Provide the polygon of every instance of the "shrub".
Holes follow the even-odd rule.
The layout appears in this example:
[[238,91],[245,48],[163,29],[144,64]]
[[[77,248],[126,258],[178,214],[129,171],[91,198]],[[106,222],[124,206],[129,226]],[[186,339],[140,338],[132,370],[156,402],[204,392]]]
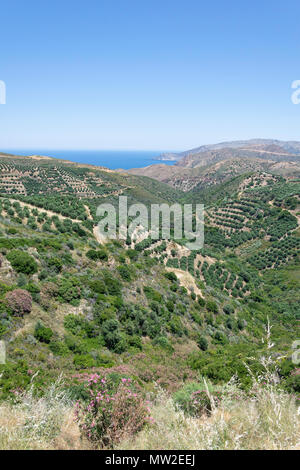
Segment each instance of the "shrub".
[[50,343],[50,341],[53,335],[53,332],[51,328],[46,327],[39,322],[37,322],[34,332],[34,336],[38,341],[46,343]]
[[102,249],[103,250],[96,250],[90,249],[86,254],[86,256],[90,259],[95,261],[100,260],[106,261],[108,258],[106,251]]
[[31,294],[34,301],[38,301],[39,300],[39,296],[40,290],[39,286],[33,283],[30,283],[24,286],[27,291]]
[[179,317],[175,315],[174,315],[169,323],[170,329],[172,333],[178,336],[182,336],[184,328],[182,323]]
[[68,349],[65,343],[64,343],[60,341],[51,341],[49,345],[49,347],[51,351],[54,355],[61,356],[68,354]]
[[98,255],[96,250],[90,249],[92,250],[87,251],[86,255],[89,259],[93,260],[97,260],[98,259]]
[[138,258],[138,251],[137,251],[133,249],[128,249],[126,253],[128,257],[129,257],[131,261],[136,261]]
[[106,261],[108,258],[108,256],[105,250],[103,249],[101,249],[97,251],[98,255],[98,259],[101,260]]
[[131,279],[131,274],[129,269],[126,265],[122,265],[118,267],[118,270],[123,280],[128,281],[132,280]]
[[162,295],[157,291],[151,287],[149,286],[144,286],[143,290],[148,300],[152,300],[161,303],[163,299],[162,300]]
[[206,412],[211,411],[212,407],[212,399],[217,406],[219,402],[219,391],[208,381],[204,382],[204,379],[200,382],[191,382],[186,384],[174,394],[173,398],[175,403],[179,408],[187,414],[193,416],[198,416]]
[[112,278],[108,273],[106,276],[105,274],[104,280],[108,294],[110,295],[117,296],[121,294],[121,287],[120,282],[116,279]]
[[166,302],[166,306],[169,312],[174,312],[174,302],[172,300],[169,300]]
[[52,269],[57,273],[61,272],[61,271],[63,267],[63,262],[60,258],[56,257],[51,257],[47,262],[48,265],[50,269]]
[[234,308],[230,305],[228,304],[223,307],[223,312],[228,315],[233,314],[234,312]]
[[70,278],[63,278],[59,279],[58,284],[58,295],[59,301],[68,303],[76,301],[80,301],[79,300],[81,296],[81,290],[79,286],[79,282],[77,278],[73,277],[68,277]]
[[300,393],[300,376],[298,375],[293,375],[289,377],[288,377],[285,382],[284,384],[286,389],[290,392],[298,394]]
[[176,274],[173,272],[168,272],[163,275],[168,279],[173,282],[177,282],[178,279],[177,278]]
[[211,301],[207,301],[206,306],[207,310],[210,312],[217,314],[218,312],[218,307],[216,303],[217,302]]
[[149,414],[145,405],[143,399],[140,389],[127,378],[123,378],[117,383],[108,377],[102,377],[97,374],[92,374],[88,380],[87,387],[90,397],[89,402],[77,402],[76,409],[76,418],[82,433],[95,447],[108,447],[112,448],[125,437],[132,436],[141,430],[149,419]]
[[33,257],[28,254],[28,253],[18,250],[12,250],[12,251],[8,253],[6,257],[10,262],[12,266],[17,272],[25,274],[33,274],[37,272],[38,268],[37,264]]
[[204,351],[206,351],[208,347],[208,343],[207,339],[203,336],[200,336],[198,339],[197,343],[199,348]]
[[5,297],[8,306],[16,316],[22,316],[26,313],[30,313],[32,308],[32,299],[31,295],[28,291],[21,289],[15,289],[15,290],[8,292]]
[[[1,366],[0,383],[0,400],[6,399],[6,398],[14,396],[14,390],[22,390],[26,388],[30,382],[30,377],[28,374],[28,363],[23,359],[19,359],[18,362],[8,362]],[[1,431],[2,434],[2,428]]]
[[170,352],[173,352],[174,350],[173,346],[172,346],[167,337],[163,336],[158,336],[153,340],[153,344],[158,346]]
[[142,350],[142,341],[140,336],[136,335],[133,336],[128,338],[128,342],[129,346]]
[[191,316],[194,322],[199,323],[197,324],[202,325],[203,322],[201,317],[198,312],[191,312]]
[[104,322],[102,326],[102,333],[104,338],[105,344],[108,348],[119,354],[125,351],[127,346],[126,339],[122,334],[119,329],[120,326],[118,321],[114,319],[109,319]]
[[79,336],[87,336],[83,333],[85,333],[85,328],[87,323],[85,319],[80,315],[69,314],[64,317],[64,326],[66,330],[70,331],[73,335]]
[[228,340],[224,333],[220,332],[221,331],[216,331],[214,337],[215,341],[220,344],[225,345],[228,341]]
[[106,292],[106,288],[105,284],[103,280],[102,280],[97,279],[92,281],[91,280],[90,287],[95,293],[101,294],[105,294]]
[[17,230],[14,228],[9,228],[7,231],[8,234],[13,235],[17,233]]
[[211,389],[211,391],[204,389],[200,390],[198,390],[193,393],[191,398],[193,401],[194,414],[199,416],[200,415],[204,413],[211,412],[212,410],[212,399],[215,406],[217,406],[220,402],[220,397],[218,391],[213,392]]
[[74,364],[77,369],[83,369],[90,368],[96,365],[95,362],[94,358],[89,354],[84,354],[80,355],[75,355],[74,360],[73,359]]

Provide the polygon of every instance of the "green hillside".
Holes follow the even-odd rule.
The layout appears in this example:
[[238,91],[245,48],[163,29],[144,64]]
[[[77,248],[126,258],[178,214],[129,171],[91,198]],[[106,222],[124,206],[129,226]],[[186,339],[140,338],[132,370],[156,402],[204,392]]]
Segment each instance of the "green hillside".
[[[297,325],[300,318],[299,211],[299,182],[263,173],[251,173],[197,194],[196,189],[184,194],[147,177],[125,176],[118,173],[56,162],[15,161],[6,159],[1,168],[0,221],[0,339],[6,343],[7,363],[0,366],[0,400],[14,400],[16,395],[31,386],[33,375],[36,393],[41,394],[62,374],[66,388],[75,400],[84,397],[82,379],[89,374],[104,373],[114,377],[132,377],[145,393],[153,393],[158,385],[169,393],[178,391],[202,375],[216,387],[222,386],[236,375],[244,392],[252,385],[248,367],[257,374],[264,372],[261,360],[268,352],[268,344],[263,340],[268,322],[272,325],[272,356],[282,380],[282,387],[292,393],[299,393],[299,375],[294,375],[297,366],[291,362],[292,344],[297,338]],[[205,244],[202,250],[189,252],[183,240],[145,240],[134,243],[115,240],[99,246],[92,232],[97,223],[96,208],[100,202],[116,202],[119,194],[128,196],[130,202],[201,202],[201,196],[208,205],[205,214]]]

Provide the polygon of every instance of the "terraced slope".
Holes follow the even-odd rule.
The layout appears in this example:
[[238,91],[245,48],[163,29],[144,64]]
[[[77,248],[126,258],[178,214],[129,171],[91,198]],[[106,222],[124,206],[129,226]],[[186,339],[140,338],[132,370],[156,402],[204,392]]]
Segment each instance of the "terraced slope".
[[166,185],[145,177],[138,177],[127,175],[122,175],[109,169],[54,159],[47,157],[30,157],[0,156],[0,193],[9,194],[17,194],[26,196],[43,195],[70,195],[80,198],[93,199],[114,198],[122,194],[128,195],[132,200],[137,200],[141,202],[152,200],[159,201],[175,200],[178,196],[178,192]]
[[[56,171],[57,162],[41,160],[38,172],[26,162],[17,177],[24,184],[26,195],[5,189],[0,196],[0,338],[6,340],[8,363],[0,366],[1,397],[11,396],[29,386],[33,374],[37,374],[36,383],[40,391],[62,373],[76,397],[82,392],[77,375],[107,369],[113,374],[135,376],[145,391],[152,391],[155,382],[172,391],[180,388],[183,382],[204,374],[215,383],[224,383],[237,373],[245,389],[250,384],[245,362],[259,372],[259,358],[266,353],[266,344],[262,342],[268,320],[273,324],[274,357],[283,358],[278,363],[286,387],[297,392],[297,380],[291,375],[294,367],[290,360],[293,340],[297,339],[297,321],[300,313],[299,224],[300,200],[299,182],[264,173],[249,174],[198,192],[182,193],[149,178],[123,175],[112,172],[62,164]],[[186,246],[186,240],[144,240],[121,242],[117,240],[100,245],[94,237],[94,229],[97,223],[96,208],[99,201],[117,202],[116,192],[122,191],[133,201],[151,202],[169,201],[200,201],[204,194],[206,203],[205,248],[191,252]],[[58,175],[64,180],[62,192],[55,191],[58,180],[50,179],[49,186],[44,176]],[[101,186],[95,188],[88,178],[101,178]],[[77,178],[84,183],[84,196],[76,184]],[[46,185],[47,192],[40,194],[42,185]]]

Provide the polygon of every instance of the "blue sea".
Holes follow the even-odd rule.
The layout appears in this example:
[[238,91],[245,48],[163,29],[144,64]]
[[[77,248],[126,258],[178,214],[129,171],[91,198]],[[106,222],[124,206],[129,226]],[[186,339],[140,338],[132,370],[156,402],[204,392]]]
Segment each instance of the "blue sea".
[[68,160],[75,162],[103,166],[113,169],[124,168],[122,169],[139,168],[154,164],[162,163],[170,165],[174,165],[174,161],[159,161],[155,159],[166,150],[158,151],[127,151],[101,150],[97,151],[72,150],[58,150],[36,149],[29,149],[17,150],[11,149],[9,150],[2,150],[0,151],[20,155],[41,155]]

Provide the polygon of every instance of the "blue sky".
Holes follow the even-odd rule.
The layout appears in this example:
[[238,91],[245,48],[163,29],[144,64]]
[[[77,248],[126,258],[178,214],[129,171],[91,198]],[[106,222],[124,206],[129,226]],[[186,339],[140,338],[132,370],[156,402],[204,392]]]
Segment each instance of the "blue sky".
[[0,80],[5,81],[7,88],[7,104],[0,106],[0,149],[16,148],[75,149],[155,149],[185,150],[200,145],[226,140],[259,137],[300,140],[300,107],[291,103],[291,83],[300,78],[300,1],[194,1],[96,0],[13,1],[1,3],[0,54]]

